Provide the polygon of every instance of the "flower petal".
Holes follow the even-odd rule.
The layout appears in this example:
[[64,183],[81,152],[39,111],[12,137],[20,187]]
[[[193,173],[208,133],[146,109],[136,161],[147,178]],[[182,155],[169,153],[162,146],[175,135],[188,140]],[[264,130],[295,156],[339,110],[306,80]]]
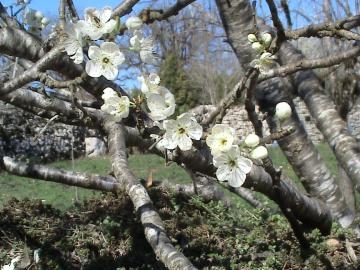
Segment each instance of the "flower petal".
[[117,77],[119,71],[118,68],[111,65],[107,65],[105,69],[103,69],[102,74],[106,79],[111,80],[115,80]]
[[88,50],[88,54],[89,58],[95,60],[100,58],[101,54],[101,49],[99,47],[95,46],[90,46]]
[[89,60],[86,64],[85,69],[87,74],[92,77],[100,77],[102,74],[102,68],[98,61],[93,60]]

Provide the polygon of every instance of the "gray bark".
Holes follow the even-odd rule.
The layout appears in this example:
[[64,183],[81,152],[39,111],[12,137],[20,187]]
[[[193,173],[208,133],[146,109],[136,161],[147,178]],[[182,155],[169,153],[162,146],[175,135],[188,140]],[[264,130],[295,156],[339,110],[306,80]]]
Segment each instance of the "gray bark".
[[[259,84],[256,91],[256,97],[261,108],[273,115],[276,104],[282,101],[288,102],[292,107],[294,112],[292,116],[286,123],[286,125],[295,127],[296,131],[291,135],[279,140],[279,144],[288,160],[301,180],[304,186],[309,193],[325,202],[327,206],[331,209],[332,213],[344,227],[350,226],[354,218],[351,213],[346,204],[343,196],[335,180],[311,141],[309,139],[294,109],[294,105],[289,95],[289,89],[283,79],[278,78],[274,78]],[[252,8],[248,0],[235,0],[231,1],[221,0],[217,0],[218,9],[229,40],[240,62],[244,68],[248,68],[251,61],[256,58],[255,53],[247,39],[247,34],[256,32],[253,26]],[[269,123],[273,130],[276,129],[273,119],[269,118]]]
[[[325,93],[320,81],[316,76],[313,71],[310,70],[306,71],[300,71],[292,75],[293,83],[298,94],[305,102],[312,116],[315,120],[318,128],[323,134],[329,144],[341,166],[342,166],[356,187],[359,192],[360,184],[360,148],[355,139],[348,131],[345,121],[343,121],[336,110],[334,103],[331,100]],[[303,55],[290,44],[284,43],[280,51],[280,59],[282,63],[288,63],[299,60],[304,58]]]
[[108,134],[109,153],[112,160],[112,165],[115,176],[130,197],[145,229],[145,237],[153,249],[157,257],[170,269],[183,269],[185,270],[196,269],[184,255],[173,247],[170,240],[166,235],[162,221],[159,215],[155,210],[151,200],[145,188],[140,183],[135,176],[130,170],[128,166],[125,141],[126,137],[126,133],[123,126],[111,121],[109,121],[104,124],[104,128]]

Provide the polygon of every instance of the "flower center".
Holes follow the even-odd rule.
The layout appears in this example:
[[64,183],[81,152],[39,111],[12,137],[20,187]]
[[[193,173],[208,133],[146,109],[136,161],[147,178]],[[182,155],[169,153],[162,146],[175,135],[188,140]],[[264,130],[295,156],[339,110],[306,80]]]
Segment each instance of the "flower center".
[[104,64],[108,64],[110,61],[110,59],[106,57],[105,56],[102,60],[102,61]]
[[230,167],[235,167],[236,163],[235,160],[230,160],[229,163]]
[[93,19],[94,24],[97,28],[101,28],[101,23],[99,22],[101,22],[99,18],[95,16],[91,19]]
[[183,134],[187,131],[183,128],[179,128],[178,132],[180,133],[178,134]]
[[226,139],[222,139],[221,142],[222,147],[223,146],[226,145],[227,141]]

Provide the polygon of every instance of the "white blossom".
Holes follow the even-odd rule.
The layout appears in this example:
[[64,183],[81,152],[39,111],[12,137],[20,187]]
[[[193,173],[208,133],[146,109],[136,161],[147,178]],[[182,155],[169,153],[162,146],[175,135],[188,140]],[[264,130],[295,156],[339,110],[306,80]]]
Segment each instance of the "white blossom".
[[111,115],[115,121],[119,121],[124,118],[128,117],[129,113],[130,102],[128,97],[127,96],[123,96],[119,97],[117,93],[111,88],[107,87],[109,88],[104,89],[102,97],[103,101],[104,99],[104,103],[101,107],[101,110]]
[[268,151],[266,147],[264,146],[259,146],[257,147],[253,150],[251,151],[250,156],[251,158],[256,159],[263,159],[267,157],[268,155]]
[[240,151],[238,146],[234,145],[226,152],[222,152],[219,156],[215,156],[213,160],[214,166],[218,168],[216,172],[217,179],[220,181],[228,181],[229,185],[233,187],[238,187],[242,186],[246,178],[246,174],[251,171],[252,164],[251,160],[240,155]]
[[157,93],[151,93],[147,94],[147,105],[150,111],[149,115],[152,120],[157,121],[163,120],[167,118],[172,115],[175,111],[175,100],[174,96],[167,88],[160,86],[159,86],[157,90]]
[[162,143],[165,148],[170,149],[174,149],[178,146],[182,151],[190,150],[192,146],[192,140],[190,139],[198,140],[201,138],[203,129],[196,121],[196,119],[189,113],[184,113],[178,116],[176,120],[165,120],[163,124],[166,132]]
[[143,33],[139,30],[135,30],[134,33],[133,37],[130,38],[130,45],[131,45],[130,49],[139,53],[140,58],[143,63],[150,64],[155,64],[157,60],[157,58],[154,52],[154,43],[152,37],[143,37]]
[[137,17],[133,16],[135,17],[129,17],[125,23],[126,27],[131,31],[140,30],[143,25],[143,20],[142,22],[141,18]]
[[109,33],[113,31],[116,25],[116,21],[113,19],[111,19],[112,14],[112,10],[111,7],[105,7],[101,10],[98,10],[94,8],[89,8],[85,9],[85,23],[83,29],[83,30],[92,40],[96,40],[102,37],[103,34]]
[[224,124],[217,124],[213,126],[213,127],[210,134],[207,136],[206,141],[207,144],[210,148],[213,156],[217,156],[223,152],[228,151],[231,147],[234,141],[235,135],[235,130],[229,126]]
[[275,114],[277,118],[281,121],[283,121],[287,119],[291,116],[292,110],[290,105],[286,102],[281,102],[277,104],[275,110],[276,111]]
[[247,147],[251,147],[251,148],[255,147],[259,144],[260,140],[260,138],[255,134],[249,134],[245,139],[245,141],[244,142]]
[[138,77],[138,79],[141,83],[141,91],[146,95],[150,94],[151,93],[159,93],[159,89],[160,77],[155,73],[151,73],[148,75],[143,75]]
[[256,59],[251,62],[251,66],[252,66],[258,69],[261,73],[265,73],[269,70],[270,70],[274,63],[275,56],[268,52],[264,52],[266,53],[262,53],[259,59]]
[[113,42],[103,42],[100,47],[94,46],[90,46],[88,51],[88,55],[90,59],[86,64],[86,71],[89,76],[94,77],[99,77],[102,75],[109,80],[115,80],[118,74],[118,66],[124,62],[125,58],[124,54],[120,51],[117,45]]
[[83,55],[83,48],[84,44],[82,31],[81,31],[83,23],[79,21],[80,22],[68,24],[66,28],[67,37],[64,42],[65,48],[66,53],[70,56],[70,58],[74,60],[74,63],[78,64],[82,63],[84,58]]

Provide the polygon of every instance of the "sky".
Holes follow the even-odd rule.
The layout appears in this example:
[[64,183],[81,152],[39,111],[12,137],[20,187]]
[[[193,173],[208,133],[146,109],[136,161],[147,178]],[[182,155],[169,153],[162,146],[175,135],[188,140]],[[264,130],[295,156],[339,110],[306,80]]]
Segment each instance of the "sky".
[[[51,15],[52,17],[56,15],[58,10],[59,0],[31,0],[30,7],[36,10],[39,10],[43,12],[47,16]],[[92,7],[101,8],[104,6],[110,6],[113,8],[118,5],[122,1],[120,0],[108,0],[104,1],[100,0],[75,0],[74,4],[79,13],[83,11],[86,7]],[[3,5],[8,6],[15,3],[17,1],[15,0],[2,0]]]

